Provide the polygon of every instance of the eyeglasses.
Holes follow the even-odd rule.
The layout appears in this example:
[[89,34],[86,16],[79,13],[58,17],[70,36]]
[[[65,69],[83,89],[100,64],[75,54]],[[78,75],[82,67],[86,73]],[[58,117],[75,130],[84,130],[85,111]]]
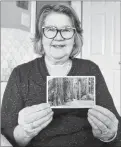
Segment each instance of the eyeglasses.
[[76,29],[71,27],[61,28],[63,29],[57,29],[56,27],[52,27],[48,26],[49,27],[42,27],[44,36],[49,39],[54,39],[57,35],[59,31],[61,36],[63,39],[70,39],[74,36]]

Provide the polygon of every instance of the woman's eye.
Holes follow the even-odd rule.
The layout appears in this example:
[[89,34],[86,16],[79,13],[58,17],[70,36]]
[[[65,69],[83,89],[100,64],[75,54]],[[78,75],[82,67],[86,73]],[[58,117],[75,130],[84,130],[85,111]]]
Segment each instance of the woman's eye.
[[55,32],[57,30],[54,28],[47,28],[47,31],[51,31]]
[[64,29],[61,31],[66,32],[71,32],[71,29]]

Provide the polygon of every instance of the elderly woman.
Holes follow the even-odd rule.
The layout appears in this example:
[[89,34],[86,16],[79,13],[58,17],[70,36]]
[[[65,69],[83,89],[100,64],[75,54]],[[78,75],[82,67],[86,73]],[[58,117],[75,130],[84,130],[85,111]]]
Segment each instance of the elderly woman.
[[[36,30],[34,42],[35,46],[35,51],[43,56],[28,63],[19,66],[14,69],[10,77],[4,94],[2,106],[2,132],[12,144],[16,146],[45,147],[90,147],[90,145],[94,147],[100,147],[104,145],[107,147],[111,145],[115,147],[119,145],[120,147],[120,139],[119,141],[120,133],[120,117],[117,112],[112,99],[105,82],[103,77],[98,66],[94,63],[88,60],[74,58],[80,51],[82,44],[82,31],[79,20],[77,16],[72,8],[65,5],[60,4],[56,5],[45,5],[41,10],[38,17],[36,24]],[[95,76],[96,80],[96,106],[90,109],[51,109],[49,104],[46,101],[46,76]]]

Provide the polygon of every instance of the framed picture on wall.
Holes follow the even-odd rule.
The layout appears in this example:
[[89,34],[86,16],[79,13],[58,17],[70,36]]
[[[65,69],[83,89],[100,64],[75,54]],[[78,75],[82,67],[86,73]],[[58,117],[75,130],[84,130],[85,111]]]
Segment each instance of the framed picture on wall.
[[28,9],[28,3],[30,2],[26,1],[17,1],[16,4],[17,6],[23,9],[29,10]]

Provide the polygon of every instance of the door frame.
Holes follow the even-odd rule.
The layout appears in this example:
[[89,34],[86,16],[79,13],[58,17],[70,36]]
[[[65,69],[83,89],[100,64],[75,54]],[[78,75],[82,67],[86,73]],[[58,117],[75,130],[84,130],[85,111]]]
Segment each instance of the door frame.
[[35,33],[36,17],[36,1],[31,1],[31,23],[30,32],[33,37]]

